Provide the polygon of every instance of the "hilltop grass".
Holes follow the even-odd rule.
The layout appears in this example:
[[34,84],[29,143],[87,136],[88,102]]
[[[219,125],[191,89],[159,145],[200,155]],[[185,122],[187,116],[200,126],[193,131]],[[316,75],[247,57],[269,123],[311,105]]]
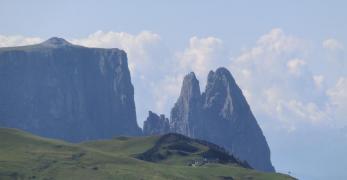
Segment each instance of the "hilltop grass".
[[107,179],[180,179],[184,180],[205,179],[243,179],[274,180],[279,180],[294,179],[286,175],[275,173],[264,173],[253,170],[240,167],[236,165],[210,164],[198,167],[193,167],[182,164],[182,157],[177,157],[178,161],[171,160],[161,163],[156,163],[144,161],[135,158],[135,155],[142,153],[154,146],[160,136],[139,137],[120,137],[109,140],[94,141],[77,144],[67,143],[67,142],[39,137],[14,129],[0,128],[0,180],[13,179],[40,179],[51,180],[56,179],[73,180],[84,179],[82,180]]

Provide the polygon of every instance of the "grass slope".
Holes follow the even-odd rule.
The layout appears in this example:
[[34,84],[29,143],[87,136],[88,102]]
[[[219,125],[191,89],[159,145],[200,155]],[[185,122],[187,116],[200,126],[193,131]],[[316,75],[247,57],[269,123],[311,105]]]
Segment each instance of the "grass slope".
[[[206,145],[198,143],[194,141],[192,145],[198,149],[191,154],[181,156],[176,154],[172,156],[167,156],[159,161],[152,162],[141,160],[136,158],[143,154],[155,146],[162,137],[161,136],[139,137],[118,137],[110,140],[92,141],[79,144],[73,144],[62,141],[38,137],[25,132],[14,129],[0,128],[0,180],[13,179],[41,179],[50,180],[57,179],[76,180],[81,179],[85,180],[104,179],[185,179],[242,179],[277,180],[294,179],[286,175],[274,173],[264,173],[242,167],[234,163],[210,163],[197,167],[191,167],[186,164],[187,160],[200,157],[198,153],[208,149]],[[163,151],[163,146],[160,146],[159,150]]]

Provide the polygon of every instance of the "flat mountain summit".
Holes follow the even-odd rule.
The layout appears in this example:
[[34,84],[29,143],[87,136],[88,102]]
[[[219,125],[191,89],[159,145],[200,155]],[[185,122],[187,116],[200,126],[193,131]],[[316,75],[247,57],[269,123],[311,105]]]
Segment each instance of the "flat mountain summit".
[[0,126],[19,128],[42,136],[62,139],[75,142],[94,139],[103,139],[118,135],[141,135],[141,129],[137,126],[134,96],[134,90],[129,72],[126,52],[116,49],[90,48],[74,45],[61,38],[53,37],[39,44],[28,46],[5,48],[0,48],[0,100]]

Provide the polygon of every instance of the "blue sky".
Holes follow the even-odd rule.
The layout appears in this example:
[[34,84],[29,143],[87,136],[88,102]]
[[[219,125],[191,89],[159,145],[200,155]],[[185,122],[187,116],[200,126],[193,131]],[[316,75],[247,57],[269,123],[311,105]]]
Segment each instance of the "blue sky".
[[339,1],[221,1],[205,2],[189,0],[167,3],[158,0],[140,1],[97,1],[77,0],[72,2],[67,0],[53,1],[36,0],[30,1],[0,0],[0,46],[12,46],[37,43],[53,36],[59,36],[80,45],[99,47],[117,47],[127,51],[135,90],[138,122],[141,127],[149,110],[168,115],[178,95],[182,77],[190,71],[196,72],[203,91],[208,71],[224,65],[231,71],[246,97],[268,141],[272,154],[272,162],[278,171],[288,172],[301,179],[347,179],[347,157],[345,153],[347,149],[347,60],[346,56],[347,46],[347,1]]

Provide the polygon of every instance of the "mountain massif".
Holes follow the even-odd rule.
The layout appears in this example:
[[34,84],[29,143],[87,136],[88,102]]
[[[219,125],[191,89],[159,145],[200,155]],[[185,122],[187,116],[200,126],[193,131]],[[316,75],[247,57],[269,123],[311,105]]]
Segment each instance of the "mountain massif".
[[99,139],[110,138],[116,135],[138,135],[142,133],[136,122],[136,117],[134,97],[134,91],[127,62],[127,57],[124,51],[117,49],[88,48],[71,44],[63,39],[59,38],[52,38],[40,44],[28,46],[8,48],[0,48],[0,126],[19,128],[42,136],[62,139],[75,142],[93,139]]
[[[246,161],[254,168],[260,170],[270,172],[274,171],[270,158],[270,151],[265,138],[246,100],[231,74],[226,68],[218,68],[215,72],[211,70],[208,75],[206,89],[202,94],[200,91],[199,82],[194,73],[190,73],[184,77],[180,95],[171,112],[169,124],[169,131],[165,132],[164,129],[156,131],[161,133],[174,132],[179,133],[191,137],[206,140],[217,144],[227,149],[239,158]],[[165,124],[166,122],[155,121],[149,122],[150,116],[145,123],[147,125],[144,129],[144,133],[153,126],[160,128],[156,123]],[[152,130],[149,134],[153,134]]]
[[106,139],[121,135],[132,136],[165,134],[172,132],[181,134],[194,138],[209,141],[225,148],[237,158],[247,162],[251,167],[261,171],[274,172],[270,159],[270,151],[265,138],[246,100],[231,74],[226,68],[220,68],[209,73],[205,91],[201,93],[199,83],[193,72],[185,76],[180,95],[171,111],[170,118],[150,112],[142,131],[137,124],[134,97],[134,88],[131,82],[126,53],[118,49],[90,48],[74,45],[60,38],[52,38],[40,44],[18,47],[0,48],[0,126],[6,127],[17,128],[45,137],[62,139],[71,142],[79,142],[89,140]]

